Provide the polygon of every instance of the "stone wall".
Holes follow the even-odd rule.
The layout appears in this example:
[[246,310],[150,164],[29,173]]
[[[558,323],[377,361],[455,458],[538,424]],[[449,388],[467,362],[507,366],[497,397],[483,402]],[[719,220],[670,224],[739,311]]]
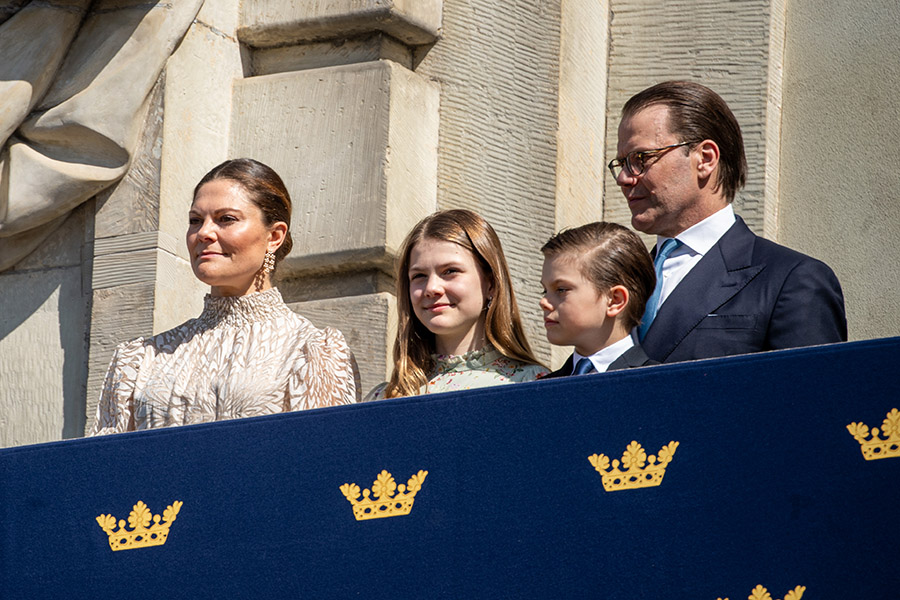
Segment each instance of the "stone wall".
[[84,426],[84,401],[88,351],[85,335],[90,309],[90,271],[93,235],[92,202],[71,214],[40,248],[12,268],[0,273],[0,447],[12,446],[81,436]]
[[900,49],[900,4],[887,0],[848,1],[794,0],[788,3],[781,157],[781,180],[776,240],[823,259],[835,269],[844,289],[851,339],[865,339],[900,335],[900,245],[900,218],[896,212],[900,203],[900,170],[897,166],[896,140],[900,139],[900,121],[897,116],[897,99],[900,95],[900,69],[896,68]]

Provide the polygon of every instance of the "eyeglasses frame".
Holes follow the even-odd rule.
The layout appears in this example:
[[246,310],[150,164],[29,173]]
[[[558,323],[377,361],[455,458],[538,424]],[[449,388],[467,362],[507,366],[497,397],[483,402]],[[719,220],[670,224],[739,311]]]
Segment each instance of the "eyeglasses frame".
[[[607,166],[614,179],[618,179],[618,175],[615,170],[618,168],[627,172],[630,176],[635,177],[643,174],[646,169],[644,162],[647,157],[651,158],[660,156],[670,150],[680,147],[698,143],[698,140],[690,140],[654,149],[639,151],[633,151],[627,154],[622,158],[616,158],[610,161]],[[637,172],[631,167],[632,157],[640,157],[641,170]]]

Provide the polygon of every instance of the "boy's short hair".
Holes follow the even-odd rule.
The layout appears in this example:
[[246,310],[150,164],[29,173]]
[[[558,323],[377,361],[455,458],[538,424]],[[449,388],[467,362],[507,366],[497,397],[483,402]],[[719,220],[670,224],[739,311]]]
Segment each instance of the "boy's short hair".
[[640,322],[647,300],[652,294],[656,284],[655,269],[649,253],[639,236],[632,231],[618,224],[606,222],[595,222],[575,228],[562,230],[547,241],[540,250],[548,258],[571,253],[578,261],[583,276],[601,293],[606,294],[613,286],[621,285],[629,291],[630,299],[623,314],[627,328],[636,327]]

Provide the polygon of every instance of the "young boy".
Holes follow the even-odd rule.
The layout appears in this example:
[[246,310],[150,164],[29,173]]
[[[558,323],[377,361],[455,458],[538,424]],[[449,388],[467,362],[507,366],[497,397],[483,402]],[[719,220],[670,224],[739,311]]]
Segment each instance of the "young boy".
[[639,323],[648,298],[652,295],[655,285],[654,266],[645,245],[635,233],[615,223],[597,222],[572,229],[564,230],[551,238],[541,249],[544,256],[542,282],[545,292],[540,304],[543,311],[547,338],[554,345],[572,345],[576,350],[562,367],[545,377],[559,377],[658,364],[650,359],[629,334]]

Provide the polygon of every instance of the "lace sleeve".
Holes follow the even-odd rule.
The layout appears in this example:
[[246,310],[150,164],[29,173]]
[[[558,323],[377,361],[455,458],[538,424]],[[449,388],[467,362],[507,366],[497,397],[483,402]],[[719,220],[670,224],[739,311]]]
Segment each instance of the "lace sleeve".
[[118,346],[109,365],[92,427],[88,435],[93,436],[134,430],[133,409],[133,395],[141,361],[142,338]]
[[357,368],[355,361],[342,333],[329,327],[317,331],[307,339],[305,350],[295,363],[289,384],[290,407],[292,411],[354,403],[358,401]]

